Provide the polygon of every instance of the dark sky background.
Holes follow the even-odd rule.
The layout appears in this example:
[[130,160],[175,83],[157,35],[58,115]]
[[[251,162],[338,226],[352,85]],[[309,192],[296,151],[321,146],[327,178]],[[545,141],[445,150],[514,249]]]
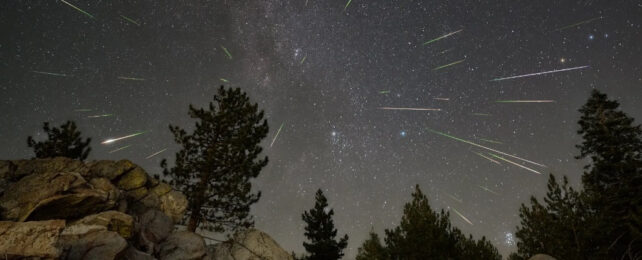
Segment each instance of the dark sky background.
[[[0,159],[28,158],[34,155],[25,144],[28,134],[43,138],[41,128],[43,120],[58,125],[66,120],[76,120],[85,136],[93,137],[91,159],[131,159],[152,174],[160,172],[159,162],[178,150],[168,129],[170,123],[189,128],[194,124],[186,115],[188,104],[205,106],[221,84],[243,88],[266,112],[271,132],[262,144],[270,161],[254,185],[264,196],[252,209],[257,227],[273,236],[287,251],[303,252],[303,211],[312,207],[315,189],[321,188],[328,196],[340,234],[347,233],[350,237],[346,258],[351,259],[371,228],[380,233],[397,225],[415,184],[420,184],[435,209],[450,208],[452,224],[477,237],[488,236],[504,255],[515,250],[512,234],[519,222],[518,207],[532,195],[544,195],[548,173],[565,174],[577,185],[585,162],[576,160],[578,110],[594,87],[622,103],[622,108],[635,118],[642,119],[642,1],[524,1],[469,1],[355,0],[344,10],[347,1],[332,0],[180,1],[66,1],[93,15],[94,20],[60,1],[0,1]],[[547,168],[501,156],[543,174],[535,173],[496,158],[501,166],[474,153],[490,156],[486,150],[439,135],[427,129],[439,131],[542,164]],[[588,68],[501,81],[491,79],[580,66]],[[140,131],[147,133],[107,145],[99,144],[106,139],[128,135]],[[393,111],[379,107],[437,108],[441,111]],[[555,100],[551,103],[498,103],[497,100]],[[423,46],[424,42],[458,30],[463,31]],[[442,69],[434,68],[460,60],[464,61]],[[471,221],[472,225],[454,213],[454,209]],[[281,123],[282,131],[270,146]],[[135,20],[139,25],[126,21],[121,15]],[[109,152],[127,145],[132,146],[116,152]],[[104,113],[112,116],[89,118]],[[165,152],[146,158],[166,148]],[[58,76],[38,72],[64,74]]]

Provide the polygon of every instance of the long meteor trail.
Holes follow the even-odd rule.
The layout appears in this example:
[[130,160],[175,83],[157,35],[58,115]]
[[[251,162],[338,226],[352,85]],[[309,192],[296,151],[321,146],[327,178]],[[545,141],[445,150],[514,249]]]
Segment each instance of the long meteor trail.
[[570,28],[575,27],[580,25],[589,23],[596,20],[604,18],[603,16],[599,16],[601,17],[597,17],[590,19],[579,22],[569,25],[553,30],[556,31],[561,31]]
[[483,190],[491,193],[495,195],[501,195],[496,192],[484,186],[478,185],[477,186]]
[[460,32],[464,30],[462,29],[460,29],[460,30],[452,32],[449,33],[436,38],[423,43],[424,46],[437,41],[451,36]]
[[586,65],[585,66],[581,66],[556,70],[547,71],[520,75],[505,77],[493,79],[489,81],[500,81],[512,79],[528,77],[536,76],[554,73],[569,71],[582,69],[589,68],[589,67],[590,66]]
[[284,125],[284,123],[282,123],[273,139],[270,145],[270,147],[272,147],[276,140],[278,136]]
[[145,79],[144,78],[128,77],[120,76],[116,78],[119,78],[117,79],[126,80],[141,81],[145,81]]
[[452,208],[455,213],[465,221],[469,224],[472,225],[474,224],[469,220],[462,214],[453,207],[449,207]]
[[62,2],[73,8],[78,11],[93,19],[94,19],[94,16],[83,10],[71,4],[64,0],[61,0],[61,2]]
[[502,157],[491,153],[488,153],[492,156],[496,158],[504,161],[519,167],[535,173],[540,174],[542,174],[541,173],[535,170],[519,164]]
[[108,152],[111,153],[112,153],[123,150],[131,146],[132,145],[127,145],[113,150],[111,151]]
[[465,59],[461,59],[463,60],[460,60],[444,65],[434,68],[433,71],[439,70],[445,68],[458,64],[464,61],[465,61]]
[[65,77],[69,76],[67,74],[57,73],[50,72],[38,71],[32,71],[32,72],[40,74],[54,76]]
[[140,26],[140,24],[136,21],[130,18],[123,15],[121,15],[122,18],[127,21],[138,26]]
[[546,168],[546,166],[529,160],[512,155],[493,149],[485,146],[474,143],[470,141],[455,137],[455,136],[450,135],[428,128],[427,130],[431,131],[432,132],[452,139],[461,142],[481,148],[500,154],[507,156],[533,164],[542,167]]
[[147,131],[142,131],[133,134],[121,137],[116,138],[108,139],[102,142],[101,144],[108,144],[113,143],[117,141],[133,137],[140,135],[145,133]]
[[87,118],[94,118],[109,117],[115,115],[113,114],[102,114],[98,115],[95,115],[87,116]]
[[146,157],[145,159],[149,159],[165,151],[166,150],[168,149],[166,148],[165,148],[161,150]]
[[225,47],[221,45],[221,47],[224,51],[230,60],[232,59],[232,56],[230,52]]
[[441,109],[435,108],[413,108],[395,107],[380,107],[377,109],[386,110],[401,110],[420,111],[441,111]]
[[481,157],[486,159],[496,164],[501,165],[501,163],[497,162],[499,161],[494,160],[491,158],[482,154],[483,153],[473,152],[476,154]]

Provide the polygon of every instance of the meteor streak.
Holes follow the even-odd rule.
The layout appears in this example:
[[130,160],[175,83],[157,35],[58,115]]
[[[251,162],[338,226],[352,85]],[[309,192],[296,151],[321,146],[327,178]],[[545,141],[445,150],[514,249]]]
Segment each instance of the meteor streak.
[[465,221],[469,224],[472,225],[474,224],[463,215],[453,207],[449,207],[452,208],[455,213]]
[[478,138],[479,140],[491,143],[498,144],[503,144],[502,142],[491,140],[490,139]]
[[122,18],[129,22],[134,24],[138,26],[140,26],[140,24],[134,20],[123,15],[121,15]]
[[459,138],[428,128],[429,131],[455,140],[461,142],[481,148],[497,153],[517,159],[542,167],[546,167],[545,165],[541,164],[525,159],[512,155],[503,152],[484,146],[474,143],[470,141]]
[[449,98],[434,98],[432,99],[444,101],[448,101],[451,99]]
[[221,47],[224,51],[230,60],[232,59],[232,55],[231,54],[225,47],[221,45]]
[[166,148],[163,149],[157,152],[152,154],[145,158],[146,159],[152,158],[153,157],[165,151],[166,150],[168,149]]
[[350,4],[351,4],[352,0],[348,0],[348,1],[345,6],[344,9],[345,12],[347,8]]
[[282,123],[278,130],[277,131],[277,132],[270,145],[270,147],[272,147],[278,136],[281,130],[284,125],[284,123]]
[[61,2],[62,2],[73,8],[78,11],[93,19],[94,19],[94,16],[73,5],[69,3],[64,0],[61,0]]
[[131,146],[132,145],[128,145],[121,147],[111,151],[109,151],[109,153],[113,153],[118,151],[123,150]]
[[390,90],[383,90],[378,92],[380,93],[378,94],[389,94],[390,92]]
[[140,78],[130,77],[118,76],[120,77],[116,77],[119,79],[124,80],[142,81],[146,80],[144,78]]
[[99,115],[96,115],[88,116],[88,118],[93,118],[108,117],[113,116],[113,114],[103,114]]
[[472,115],[479,116],[491,116],[491,114],[483,113],[472,113]]
[[501,165],[501,163],[497,162],[499,161],[493,160],[493,159],[486,156],[481,153],[475,152],[474,153],[478,155],[479,155],[479,156],[484,158],[490,161],[499,165]]
[[391,107],[380,107],[377,109],[386,110],[403,110],[420,111],[441,111],[441,109],[433,108],[409,108]]
[[460,30],[452,32],[436,38],[423,43],[424,46],[437,41],[451,36],[460,32],[464,30],[462,29],[460,29]]
[[32,71],[32,72],[40,74],[54,76],[65,77],[69,76],[67,74],[57,73],[48,72],[38,71]]
[[225,83],[226,83],[230,82],[228,80],[224,78],[220,78],[221,81]]
[[570,28],[578,26],[584,24],[589,23],[596,20],[604,18],[605,17],[599,16],[601,17],[597,17],[590,19],[566,26],[553,30],[556,31],[561,31]]
[[498,100],[497,103],[553,103],[556,101],[552,100]]
[[448,193],[444,192],[447,196],[456,201],[460,203],[463,203],[463,200],[459,199],[458,199],[454,196]]
[[465,61],[465,59],[461,59],[463,60],[460,60],[444,65],[434,68],[433,71],[439,70],[444,68],[452,66],[460,63],[464,61]]
[[496,192],[484,186],[478,185],[476,186],[480,188],[483,190],[491,193],[497,195],[501,195]]
[[588,68],[590,67],[586,64],[585,66],[581,66],[556,70],[533,73],[521,75],[512,76],[500,78],[496,78],[489,81],[500,81],[505,80],[518,78],[529,77],[547,74],[562,72],[576,70]]
[[307,56],[308,55],[304,56],[302,60],[301,59],[300,64],[303,64],[307,57]]
[[496,158],[512,164],[519,167],[535,173],[540,174],[542,174],[541,173],[535,170],[519,164],[509,160],[497,155],[491,153],[487,153]]
[[142,131],[133,134],[121,137],[116,138],[108,139],[102,142],[101,144],[108,144],[121,140],[133,137],[139,135],[143,134],[147,131]]

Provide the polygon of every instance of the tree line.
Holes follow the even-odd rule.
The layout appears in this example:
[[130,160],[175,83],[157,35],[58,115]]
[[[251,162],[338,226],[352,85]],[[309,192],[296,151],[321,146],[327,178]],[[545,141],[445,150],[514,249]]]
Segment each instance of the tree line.
[[[534,254],[545,253],[560,259],[642,259],[642,131],[632,118],[619,109],[619,102],[608,99],[606,94],[593,90],[587,102],[578,110],[581,114],[578,133],[582,138],[577,159],[589,159],[582,175],[582,187],[578,189],[571,187],[566,176],[561,178],[549,175],[546,196],[541,201],[533,197],[519,208],[520,225],[516,227],[517,251],[509,256],[510,260],[527,259]],[[161,163],[164,175],[175,189],[182,191],[188,197],[189,205],[184,221],[191,232],[200,228],[218,232],[235,231],[253,226],[253,218],[250,214],[250,207],[260,199],[261,192],[252,192],[251,180],[257,177],[268,162],[268,157],[262,157],[261,140],[266,137],[269,127],[263,111],[241,90],[221,86],[206,109],[189,106],[189,116],[195,120],[195,129],[190,133],[178,126],[169,125],[175,140],[182,148],[175,155],[174,164],[170,167],[164,158]],[[398,226],[385,230],[383,240],[373,230],[358,249],[357,260],[420,259],[501,259],[499,252],[485,237],[475,239],[450,224],[450,212],[432,210],[428,198],[417,185],[403,211],[403,215]],[[320,188],[316,193],[314,207],[302,214],[302,220],[306,223],[304,235],[308,241],[303,242],[306,253],[298,256],[293,253],[293,258],[311,260],[330,260],[342,258],[349,241],[347,235],[338,238],[332,218],[334,210],[329,208],[327,199]],[[38,158],[62,156],[82,160],[89,156],[91,139],[83,139],[73,120],[58,127],[42,126],[49,139],[37,142],[29,135],[27,142]]]

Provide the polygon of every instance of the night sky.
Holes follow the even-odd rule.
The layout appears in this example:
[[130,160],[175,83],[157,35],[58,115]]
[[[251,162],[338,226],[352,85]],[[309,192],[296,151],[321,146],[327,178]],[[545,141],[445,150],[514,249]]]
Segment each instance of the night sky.
[[[322,188],[335,212],[337,230],[350,236],[347,258],[353,258],[371,228],[380,233],[399,224],[403,207],[417,183],[429,197],[433,209],[450,208],[452,224],[476,237],[487,236],[504,255],[516,249],[511,235],[519,222],[518,207],[532,195],[544,195],[548,173],[565,174],[577,185],[585,162],[576,160],[578,110],[594,87],[620,102],[627,114],[642,120],[642,0],[605,1],[470,1],[354,0],[346,7],[347,1],[332,0],[178,1],[66,1],[90,14],[83,13],[60,1],[0,1],[0,159],[30,158],[34,155],[25,143],[28,135],[44,138],[41,128],[44,120],[56,125],[75,119],[84,135],[93,139],[90,159],[129,159],[145,168],[151,174],[160,173],[160,159],[172,161],[178,148],[168,128],[169,123],[191,129],[194,123],[187,115],[187,105],[205,106],[220,85],[240,87],[266,112],[271,131],[262,143],[270,162],[253,185],[264,194],[252,210],[258,228],[270,234],[287,250],[303,253],[303,211],[313,206],[315,190]],[[547,166],[543,167],[438,134],[443,133]],[[499,78],[573,68],[569,71],[492,81]],[[106,145],[102,141],[143,131],[146,133]],[[541,100],[545,103],[505,103],[500,100]],[[380,108],[427,108],[439,110],[388,110]]]

